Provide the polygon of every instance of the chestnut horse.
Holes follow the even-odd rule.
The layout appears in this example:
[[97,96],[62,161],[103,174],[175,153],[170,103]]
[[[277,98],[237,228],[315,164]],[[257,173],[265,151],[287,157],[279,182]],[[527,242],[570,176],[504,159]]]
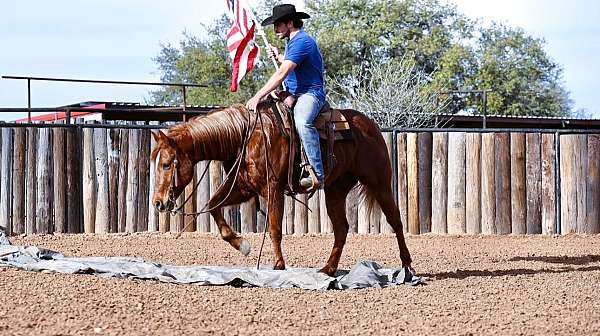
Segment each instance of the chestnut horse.
[[[258,195],[268,200],[268,227],[275,254],[274,270],[286,269],[281,247],[282,233],[281,228],[284,209],[284,189],[287,183],[289,143],[278,127],[269,101],[262,101],[257,108],[258,112],[250,111],[242,105],[234,105],[193,119],[188,122],[171,127],[166,134],[160,131],[153,134],[157,144],[152,153],[152,159],[156,161],[155,187],[153,203],[158,211],[171,211],[175,200],[193,178],[195,164],[202,160],[222,160],[226,171],[234,173],[212,197],[207,206],[218,227],[222,238],[246,256],[251,250],[248,241],[238,236],[224,220],[222,207],[242,203]],[[402,265],[412,271],[410,254],[405,242],[399,210],[395,203],[391,186],[392,171],[386,145],[379,128],[371,119],[356,110],[340,110],[349,122],[353,135],[351,140],[336,141],[334,147],[336,163],[326,177],[324,187],[327,212],[332,222],[335,240],[331,254],[326,264],[320,271],[331,276],[335,274],[344,247],[349,226],[345,212],[347,195],[359,180],[362,184],[361,194],[365,199],[370,210],[378,203],[394,230],[399,248]],[[322,143],[323,154],[326,145]]]

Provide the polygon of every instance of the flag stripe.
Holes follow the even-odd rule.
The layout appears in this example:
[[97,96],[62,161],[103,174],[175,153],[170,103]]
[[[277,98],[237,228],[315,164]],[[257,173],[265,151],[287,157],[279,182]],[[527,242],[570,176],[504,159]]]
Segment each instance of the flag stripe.
[[227,33],[226,42],[228,51],[233,61],[232,72],[232,81],[230,89],[233,92],[237,91],[238,86],[243,77],[253,69],[256,60],[259,55],[260,50],[254,41],[254,34],[255,24],[250,18],[247,9],[239,0],[227,0],[228,14],[232,25]]

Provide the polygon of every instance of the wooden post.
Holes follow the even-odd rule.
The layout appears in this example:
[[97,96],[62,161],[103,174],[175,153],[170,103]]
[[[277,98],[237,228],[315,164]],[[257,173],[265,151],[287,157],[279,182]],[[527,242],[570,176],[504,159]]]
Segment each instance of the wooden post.
[[53,231],[52,212],[53,207],[52,202],[52,197],[53,193],[52,189],[52,155],[51,132],[50,128],[40,128],[38,131],[39,138],[37,156],[37,188],[36,195],[37,199],[36,216],[36,230],[38,234],[47,234]]
[[53,160],[54,184],[53,188],[54,210],[54,232],[60,233],[64,233],[68,232],[67,217],[66,187],[67,183],[66,168],[66,156],[65,152],[66,148],[65,137],[66,132],[64,128],[52,128],[53,146]]
[[587,197],[587,215],[585,228],[583,231],[586,233],[600,233],[600,134],[588,134],[588,140],[587,189],[586,193]]
[[466,170],[466,194],[468,198],[466,202],[466,228],[467,234],[481,234],[481,133],[467,133],[466,138],[466,162],[465,166]]
[[296,196],[301,203],[295,205],[294,229],[294,233],[298,235],[306,234],[308,231],[308,212],[307,207],[302,204],[307,204],[307,194],[301,194]]
[[556,180],[555,167],[555,139],[554,134],[542,134],[542,147],[541,149],[542,165],[542,233],[547,235],[556,234],[556,211],[555,207],[556,195],[555,184]]
[[495,217],[496,219],[495,182],[495,150],[494,133],[484,133],[482,136],[481,165],[481,229],[483,234],[497,234]]
[[527,234],[542,234],[541,213],[541,135],[538,133],[530,133],[526,135],[527,141],[527,169],[526,173],[527,179]]
[[586,189],[587,180],[586,175],[588,170],[587,163],[587,135],[562,135],[560,140],[561,186],[561,233],[564,234],[580,232],[586,229],[587,220],[586,211],[587,200]]
[[[393,139],[393,132],[384,132],[382,133],[388,152],[388,157],[389,155],[392,170],[392,174],[395,174],[395,170],[393,165],[394,163],[393,156],[394,156],[392,143]],[[380,232],[384,234],[393,233],[393,230],[386,217],[382,212],[381,219],[379,224]],[[392,181],[390,181],[391,185],[390,187],[393,188],[394,184],[393,181],[394,175],[392,175]]]
[[37,151],[38,146],[37,141],[37,128],[33,127],[28,128],[27,141],[27,164],[26,187],[26,191],[27,195],[26,200],[27,207],[26,216],[26,222],[25,233],[28,235],[37,233],[36,226],[36,209],[37,199],[36,195],[37,177],[36,167]]
[[432,200],[432,133],[418,133],[418,150],[419,152],[418,165],[419,201],[419,211],[420,233],[427,233],[431,232]]
[[[320,193],[319,197],[320,203],[320,217],[321,229],[321,233],[332,233],[333,231],[333,226],[331,220],[328,215],[326,207],[326,202],[325,193],[323,189],[322,189],[318,192]],[[346,206],[347,208],[347,203]]]
[[128,167],[129,163],[129,130],[124,128],[125,129],[120,129],[120,141],[119,150],[120,154],[119,165],[119,179],[118,192],[117,200],[118,198],[117,213],[117,232],[126,232],[127,210],[127,192],[129,177],[129,171]]
[[465,166],[466,162],[466,150],[465,133],[461,133],[451,132],[448,137],[448,193],[447,212],[448,234],[462,234],[466,233],[466,184],[465,186],[466,172]]
[[368,213],[368,208],[366,200],[359,198],[359,202],[357,208],[357,233],[362,234],[368,234],[370,231],[370,223],[372,214]]
[[381,233],[380,228],[380,223],[382,220],[382,212],[381,207],[377,206],[372,209],[372,210],[369,217],[369,233],[372,234],[379,234]]
[[587,227],[587,193],[586,195],[587,187],[588,155],[587,134],[579,134],[577,139],[579,151],[576,153],[579,163],[577,167],[577,218],[577,233],[588,233],[592,229]]
[[171,217],[169,213],[167,212],[162,212],[158,214],[159,226],[159,231],[163,233],[169,232],[170,228],[170,223]]
[[12,129],[4,127],[5,128],[1,128],[1,135],[0,150],[1,148],[0,163],[0,227],[7,235],[11,235],[12,233],[11,213],[13,193],[11,191],[12,185],[11,181],[12,177],[13,141]]
[[[197,191],[194,191],[195,186],[197,181],[196,178],[196,167],[194,167],[195,171],[194,170],[194,175],[191,182],[185,187],[185,195],[186,199],[190,197],[189,201],[184,205],[184,209],[186,213],[195,213],[197,210],[196,205]],[[196,232],[196,221],[192,217],[188,216],[185,220],[185,225],[187,225],[186,232]],[[188,225],[189,220],[193,222]],[[233,220],[233,218],[230,219]]]
[[95,233],[96,208],[96,185],[95,166],[94,143],[94,130],[91,128],[83,128],[83,190],[84,202],[83,206],[84,214],[84,233]]
[[406,135],[407,171],[407,190],[408,228],[408,232],[411,234],[420,234],[419,211],[419,196],[418,165],[418,148],[417,133],[409,133]]
[[289,196],[285,196],[284,211],[284,218],[283,216],[284,223],[282,229],[286,234],[294,234],[294,228],[295,206],[295,202],[293,198]]
[[137,232],[137,228],[139,211],[139,178],[140,140],[141,132],[137,129],[129,129],[129,145],[127,182],[126,203],[126,209],[125,232],[130,233]]
[[13,195],[12,212],[13,234],[23,234],[25,231],[25,175],[26,149],[26,141],[27,139],[26,128],[17,127],[12,131],[14,132],[13,141],[14,146],[13,157],[13,169],[12,174],[13,182],[12,191]]
[[560,135],[560,170],[561,214],[561,234],[575,233],[577,220],[577,178],[576,173],[578,164],[576,154],[580,151],[576,148],[577,142],[576,135]]
[[308,215],[308,233],[316,234],[321,232],[320,215],[320,205],[319,192],[317,192],[308,200],[308,204],[310,211]]
[[511,231],[511,224],[510,183],[510,133],[496,133],[495,140],[495,146],[496,162],[495,166],[496,204],[496,228],[498,234],[509,234]]
[[[199,211],[208,209],[208,202],[210,198],[210,183],[211,177],[208,171],[201,181],[198,187],[196,200],[198,212]],[[209,213],[202,213],[197,218],[197,231],[200,232],[206,233],[210,232],[210,225],[211,221]],[[201,175],[205,170],[210,161],[200,161],[198,164],[197,175],[198,173],[197,179],[201,178],[200,173]],[[254,217],[253,222],[255,226],[256,220],[255,207],[254,210]],[[244,220],[249,220],[246,216]]]
[[[242,203],[240,207],[241,223],[241,233],[251,233],[256,232],[256,206],[255,202],[256,198],[252,197],[249,201]],[[282,228],[284,231],[285,224],[286,223],[282,223]]]
[[81,144],[81,139],[79,130],[75,128],[66,128],[66,135],[66,200],[67,206],[66,211],[68,231],[70,233],[77,233],[81,232],[81,202],[82,198],[81,173],[81,154],[80,150]]
[[104,234],[109,232],[110,217],[109,214],[109,174],[108,161],[107,138],[107,129],[101,128],[95,128],[97,129],[92,129],[94,138],[94,148],[95,170],[95,174],[97,186],[96,210],[95,233],[102,233]]
[[120,130],[115,128],[109,130],[108,137],[108,162],[109,204],[109,232],[114,233],[119,232],[118,224],[119,220],[118,212],[119,206],[119,192],[120,184],[124,183],[124,181],[120,181],[119,177],[120,145]]
[[[209,170],[210,182],[210,194],[212,198],[221,183],[221,167],[222,163],[219,161],[211,161]],[[215,222],[211,215],[210,220],[210,232],[218,234],[219,232],[218,228]]]
[[265,215],[266,215],[268,209],[267,208],[266,201],[267,200],[262,197],[259,196],[258,199],[257,209],[259,209],[259,212],[257,212],[257,233],[263,233],[267,224],[266,223],[266,219]]
[[358,188],[353,188],[350,192],[347,197],[346,208],[346,214],[348,218],[349,228],[350,233],[358,233],[358,207],[359,201]]
[[401,220],[404,233],[408,232],[408,207],[407,200],[408,202],[407,168],[406,133],[397,133],[396,145],[397,157],[397,193],[398,197],[397,202],[400,213]]
[[[139,168],[138,214],[137,225],[137,232],[143,232],[148,231],[149,201],[149,186],[150,180],[149,176],[150,164],[150,139],[151,137],[149,129],[139,129],[140,134],[139,161],[138,160]],[[195,205],[194,201],[190,201],[191,206]],[[189,226],[195,230],[195,226]],[[138,124],[143,124],[142,122],[138,122]]]
[[512,213],[511,217],[513,234],[527,234],[527,204],[526,181],[526,165],[525,161],[526,155],[526,140],[525,133],[511,133],[511,143],[510,147],[511,153],[511,199]]
[[448,186],[447,182],[448,162],[448,132],[439,133],[435,132],[433,136],[432,163],[432,198],[431,203],[433,204],[432,209],[432,232],[436,234],[443,234],[447,233],[447,196]]
[[[158,231],[158,213],[154,206],[152,199],[153,199],[154,192],[155,180],[156,162],[149,157],[149,162],[148,199],[148,206],[147,204],[148,212],[148,232],[154,232]],[[149,156],[156,146],[156,142],[153,136],[149,133],[150,134],[149,139],[150,145],[149,152]],[[158,122],[153,121],[149,123],[152,125],[158,125]]]

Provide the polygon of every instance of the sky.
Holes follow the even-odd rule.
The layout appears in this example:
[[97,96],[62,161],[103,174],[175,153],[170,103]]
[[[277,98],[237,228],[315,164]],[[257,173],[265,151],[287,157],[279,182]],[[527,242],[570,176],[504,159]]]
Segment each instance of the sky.
[[[159,82],[160,75],[152,58],[158,55],[162,44],[178,45],[184,32],[201,37],[204,31],[202,24],[210,24],[226,11],[225,1],[207,0],[114,0],[92,1],[70,0],[21,0],[4,2],[0,17],[0,75]],[[576,109],[584,109],[593,117],[600,118],[600,100],[596,99],[596,91],[600,86],[600,37],[600,2],[592,0],[443,0],[456,5],[459,10],[471,18],[480,18],[485,25],[493,20],[524,29],[529,35],[546,40],[545,48],[549,56],[563,67],[565,87],[570,91]],[[32,82],[32,107],[52,107],[87,101],[144,102],[155,87],[51,82]],[[0,107],[27,107],[27,86],[25,81],[0,79]],[[0,120],[13,120],[19,115],[5,114],[0,116]],[[295,3],[299,10],[303,9],[302,0],[283,2]]]

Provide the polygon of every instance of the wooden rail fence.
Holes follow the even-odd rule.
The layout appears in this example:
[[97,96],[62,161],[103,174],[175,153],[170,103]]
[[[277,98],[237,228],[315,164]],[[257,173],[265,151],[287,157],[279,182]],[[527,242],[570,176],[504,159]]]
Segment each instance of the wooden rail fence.
[[[483,132],[389,132],[384,134],[395,173],[394,186],[405,231],[411,234],[509,234],[600,233],[600,134],[581,134],[498,132]],[[154,164],[149,158],[153,142],[149,129],[130,128],[80,127],[20,127],[0,125],[0,227],[10,234],[138,232],[142,231],[181,232],[191,218],[156,213],[151,203],[154,175]],[[283,234],[332,233],[332,225],[326,214],[325,194],[321,191],[307,202],[312,211],[286,197],[283,224]],[[364,206],[353,191],[347,204],[347,213],[351,232],[366,234],[389,233],[393,231],[379,210],[367,218]],[[239,232],[262,232],[265,220],[257,209],[264,206],[263,201],[253,201],[225,209],[226,220]],[[211,162],[208,175],[186,206],[186,211],[193,212],[202,208],[219,185],[223,175],[220,162]],[[186,227],[190,231],[218,233],[216,225],[207,213]],[[202,172],[208,163],[203,161],[197,165],[197,172]],[[191,184],[178,202],[192,192]],[[306,202],[306,195],[298,198]]]

